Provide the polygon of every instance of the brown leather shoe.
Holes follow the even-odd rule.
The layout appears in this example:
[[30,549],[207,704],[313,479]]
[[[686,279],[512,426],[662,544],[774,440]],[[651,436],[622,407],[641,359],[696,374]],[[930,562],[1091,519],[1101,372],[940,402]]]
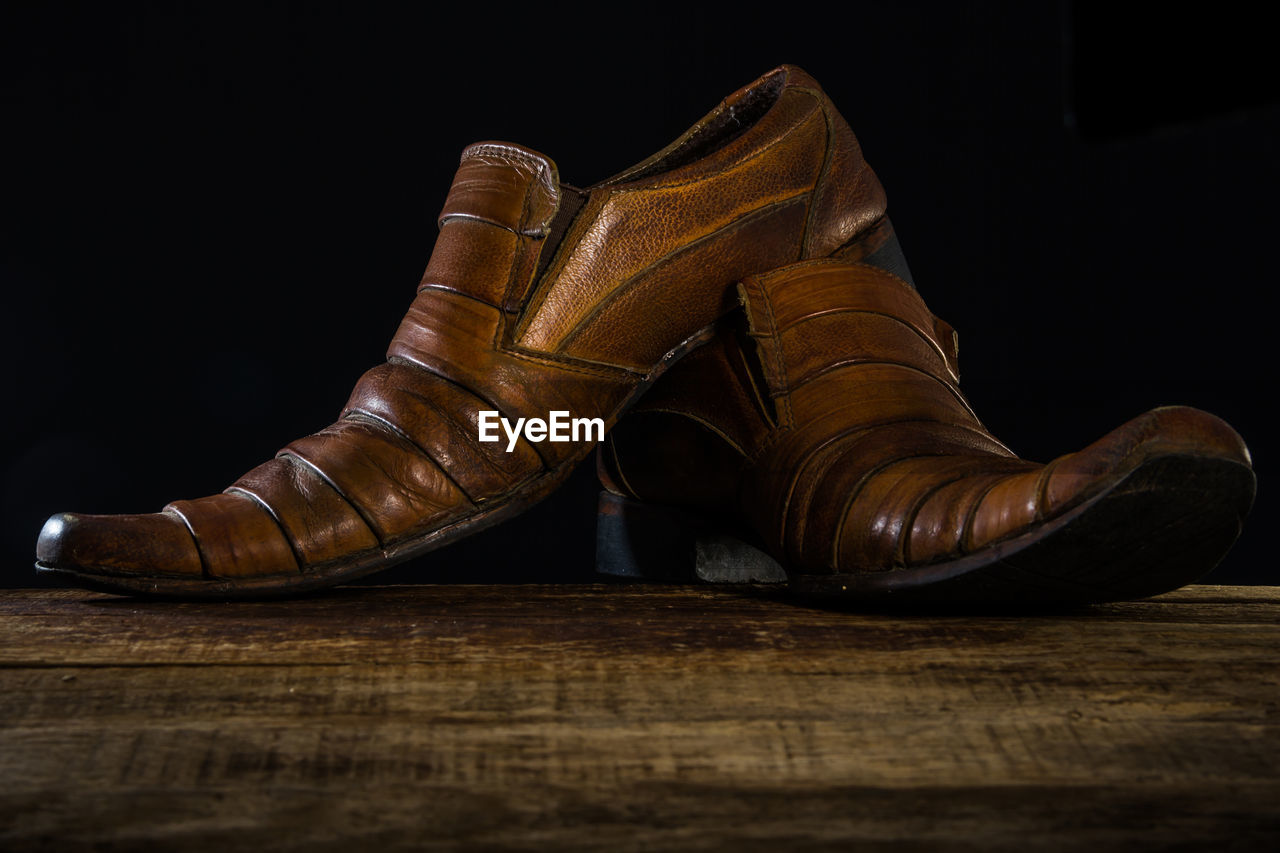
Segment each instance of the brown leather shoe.
[[484,142],[467,148],[440,217],[440,235],[417,294],[382,363],[361,377],[338,423],[291,444],[217,496],[172,502],[158,514],[114,516],[56,515],[47,522],[37,544],[38,567],[84,585],[116,591],[216,597],[279,594],[327,586],[384,568],[511,516],[550,493],[596,443],[594,434],[554,444],[530,433],[512,443],[478,441],[484,410],[508,419],[601,418],[606,429],[675,358],[710,337],[709,326],[734,306],[733,283],[745,275],[856,244],[872,247],[880,240],[885,197],[853,134],[812,77],[785,65],[735,93],[664,151],[587,191],[561,184],[552,161],[518,145]]
[[666,375],[610,435],[600,457],[601,474],[610,491],[601,502],[604,572],[645,575],[646,567],[624,565],[634,554],[609,538],[625,539],[628,524],[643,523],[645,508],[626,499],[691,508],[757,541],[785,567],[792,588],[810,595],[945,600],[1088,602],[1152,595],[1189,583],[1214,567],[1235,540],[1255,493],[1250,457],[1241,437],[1214,415],[1183,407],[1158,408],[1125,424],[1088,447],[1043,465],[1019,459],[984,428],[959,390],[955,332],[931,314],[911,284],[875,265],[811,260],[744,280],[741,290],[746,329],[728,328]]

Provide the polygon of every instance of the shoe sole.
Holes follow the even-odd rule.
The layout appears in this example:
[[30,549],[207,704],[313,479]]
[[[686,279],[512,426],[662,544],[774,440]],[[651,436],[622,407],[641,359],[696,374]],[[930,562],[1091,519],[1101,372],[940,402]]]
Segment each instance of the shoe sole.
[[[1257,481],[1251,467],[1231,460],[1198,456],[1170,455],[1147,459],[1077,507],[1028,531],[961,558],[922,567],[826,575],[787,571],[788,590],[802,598],[938,604],[968,603],[1066,605],[1144,598],[1178,588],[1203,577],[1220,562],[1237,538],[1253,500]],[[662,529],[654,508],[612,495],[603,500],[597,546],[598,570],[604,574],[635,579],[696,581],[739,577],[773,561],[748,545],[739,541],[730,561],[717,564],[706,560],[708,527],[685,520]],[[684,571],[672,571],[671,559],[683,561]],[[663,555],[668,565],[656,565],[653,555]]]

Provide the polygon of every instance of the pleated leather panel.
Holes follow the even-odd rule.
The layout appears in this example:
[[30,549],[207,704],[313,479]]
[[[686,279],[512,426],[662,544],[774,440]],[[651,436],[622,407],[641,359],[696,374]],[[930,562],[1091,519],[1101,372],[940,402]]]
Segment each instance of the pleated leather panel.
[[389,359],[400,359],[418,364],[433,373],[462,384],[461,378],[471,375],[491,363],[497,344],[501,313],[498,308],[451,291],[429,288],[418,292],[395,334],[387,353]]
[[863,264],[852,264],[830,259],[818,259],[796,264],[753,277],[743,283],[753,302],[748,306],[755,324],[762,328],[766,325],[773,331],[784,332],[797,323],[816,314],[833,310],[868,311],[898,318],[925,337],[933,336],[935,319],[912,286],[879,268]]
[[849,423],[869,423],[905,420],[929,419],[981,426],[955,387],[931,375],[899,363],[872,362],[846,365],[827,372],[820,381],[807,383],[788,396],[786,400],[797,422],[808,423],[842,417]]
[[[895,477],[887,473],[908,460],[923,458],[934,464],[948,456],[978,452],[982,444],[972,430],[936,422],[919,421],[905,423],[886,429],[871,429],[860,433],[822,466],[804,466],[797,473],[786,515],[789,550],[806,565],[823,566],[833,572],[839,567],[837,549],[842,539],[847,547],[860,537],[870,535],[871,527],[844,527],[852,505],[862,500],[863,491],[884,472],[888,483]],[[896,525],[902,521],[875,518],[873,526]],[[872,497],[873,515],[879,515],[884,507]],[[919,465],[905,469],[918,472]]]
[[304,570],[329,563],[351,554],[372,551],[381,547],[378,539],[355,507],[334,488],[315,468],[299,458],[286,454],[258,466],[236,481],[228,491],[242,491],[255,497],[268,507],[303,564]]
[[284,452],[302,459],[312,466],[355,508],[385,546],[410,533],[441,525],[468,512],[472,505],[471,500],[439,466],[408,440],[383,426],[347,418],[318,433],[292,442]]
[[876,360],[913,366],[949,385],[959,381],[954,364],[954,339],[939,340],[937,321],[908,283],[877,268],[816,259],[744,280],[740,288],[749,323],[760,350],[760,361],[776,392],[793,393],[809,377],[839,363]]
[[487,222],[463,218],[453,218],[443,223],[420,287],[437,287],[463,294],[494,306],[501,306],[510,286],[513,271],[517,266],[517,255],[534,241]]
[[999,540],[1015,531],[1023,529],[1044,517],[1040,514],[1041,496],[1041,487],[1044,477],[1044,467],[1038,465],[1030,471],[1007,477],[987,491],[974,513],[965,542],[965,550],[973,551]]
[[180,515],[190,528],[200,554],[205,573],[212,578],[233,578],[264,573],[296,573],[300,569],[293,552],[280,527],[265,508],[248,496],[233,494],[221,494],[194,500],[178,500],[166,506],[164,510]]
[[1007,459],[988,459],[984,470],[947,484],[928,494],[911,519],[911,530],[907,537],[905,554],[907,563],[913,565],[924,565],[963,555],[967,551],[966,544],[974,513],[985,494],[1012,474],[1018,474],[1040,467],[1022,460]]
[[360,414],[386,422],[408,438],[455,479],[460,487],[477,502],[481,502],[544,470],[542,460],[522,434],[510,450],[505,432],[500,442],[479,442],[481,411],[496,411],[513,422],[512,413],[450,381],[411,364],[388,363],[368,371],[357,384],[344,410],[344,415]]
[[905,541],[912,529],[915,513],[928,495],[942,486],[968,475],[988,470],[989,457],[940,454],[905,457],[881,468],[861,483],[856,493],[849,496],[844,505],[837,535],[831,546],[832,565],[841,567],[845,571],[888,571],[905,566]]

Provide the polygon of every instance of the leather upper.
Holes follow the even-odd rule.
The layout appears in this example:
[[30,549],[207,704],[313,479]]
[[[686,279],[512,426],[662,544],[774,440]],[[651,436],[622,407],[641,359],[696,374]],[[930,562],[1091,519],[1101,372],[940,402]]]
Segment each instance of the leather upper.
[[1249,464],[1248,450],[1233,429],[1212,415],[1180,406],[1158,409],[1136,418],[1083,450],[1042,465],[1019,459],[984,428],[959,389],[955,332],[931,314],[913,287],[881,268],[829,259],[807,261],[745,280],[740,288],[746,330],[722,329],[716,340],[675,367],[616,429],[601,466],[610,489],[649,501],[690,506],[747,524],[791,571],[815,573],[884,571],[941,562],[973,553],[1066,512],[1145,460],[1160,454],[1191,453]]

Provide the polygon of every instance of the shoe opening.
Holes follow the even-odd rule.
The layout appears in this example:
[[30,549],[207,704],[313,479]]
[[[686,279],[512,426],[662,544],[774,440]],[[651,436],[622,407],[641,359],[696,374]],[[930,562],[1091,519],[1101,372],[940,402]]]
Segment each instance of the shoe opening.
[[699,159],[731,142],[757,123],[777,101],[785,85],[786,70],[780,68],[763,78],[734,101],[724,103],[701,122],[691,132],[649,161],[638,165],[605,182],[633,181],[676,169]]

